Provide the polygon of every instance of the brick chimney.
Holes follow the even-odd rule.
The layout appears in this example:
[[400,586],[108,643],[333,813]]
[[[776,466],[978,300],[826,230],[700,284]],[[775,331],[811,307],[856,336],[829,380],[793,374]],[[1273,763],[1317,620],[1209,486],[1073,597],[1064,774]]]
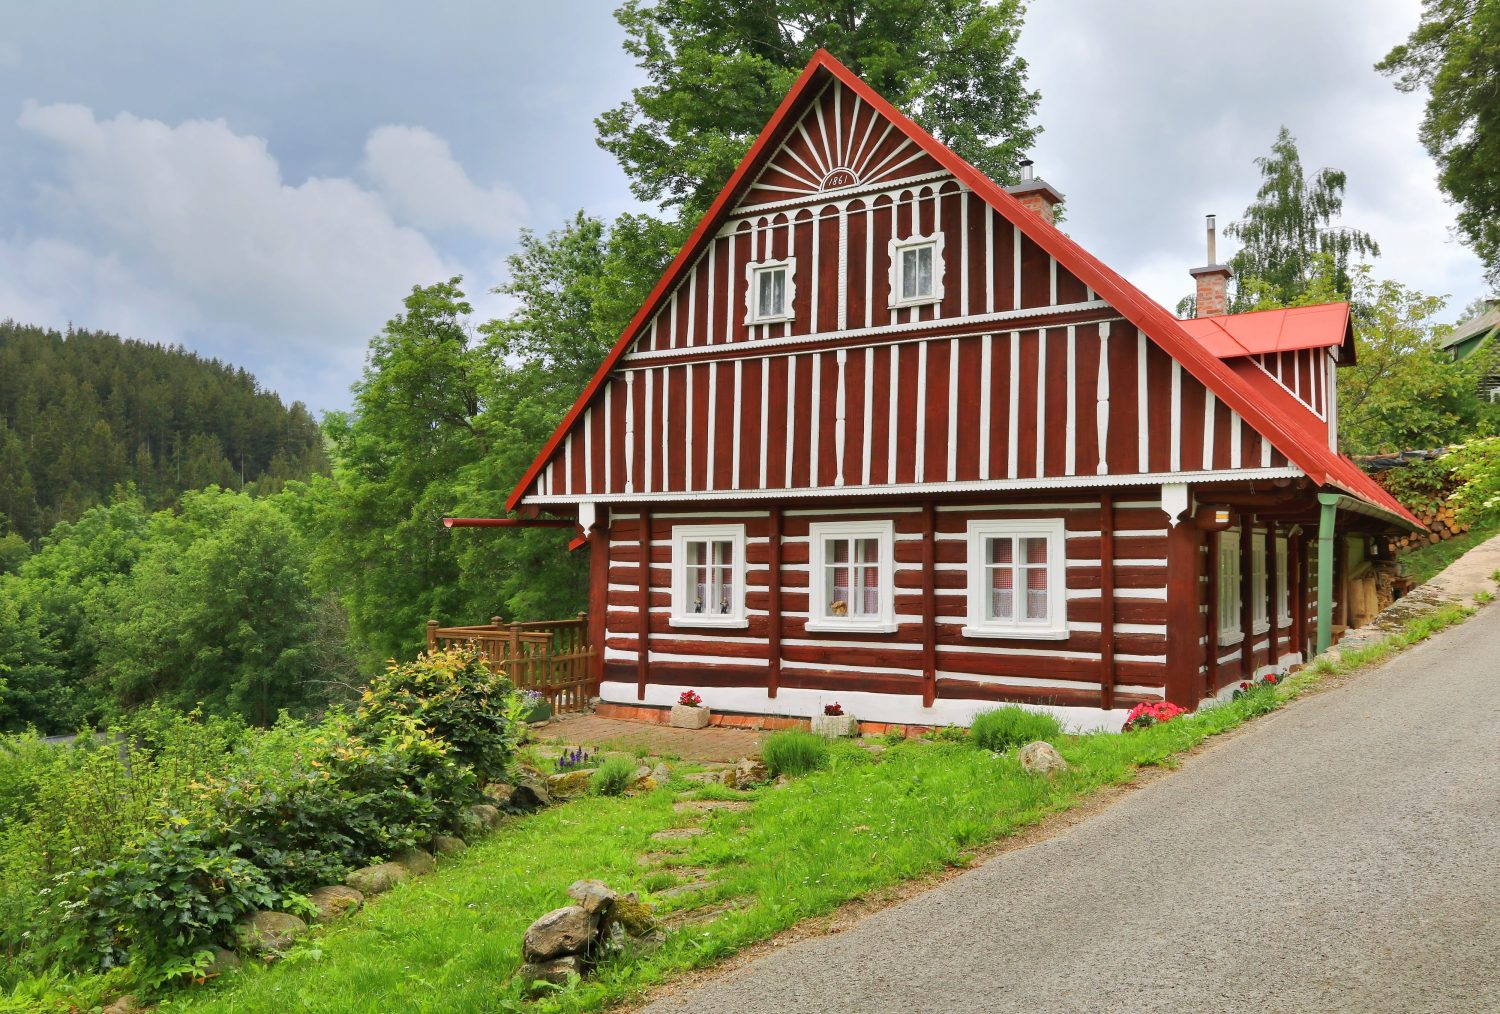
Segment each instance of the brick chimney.
[[1191,269],[1190,273],[1196,281],[1196,317],[1206,317],[1224,315],[1227,311],[1227,283],[1233,272],[1228,265],[1216,263],[1216,216],[1210,213],[1206,218],[1207,262],[1205,266]]
[[1017,184],[1005,187],[1006,191],[1019,200],[1025,207],[1038,214],[1050,224],[1055,222],[1055,207],[1063,202],[1065,196],[1042,179],[1033,176],[1033,161],[1028,159],[1021,162],[1021,181]]

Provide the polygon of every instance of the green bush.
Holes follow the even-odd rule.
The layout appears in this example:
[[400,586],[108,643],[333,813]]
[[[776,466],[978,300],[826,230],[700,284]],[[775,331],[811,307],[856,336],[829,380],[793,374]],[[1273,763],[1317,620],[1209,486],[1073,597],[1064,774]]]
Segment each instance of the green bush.
[[633,779],[636,766],[632,760],[616,756],[604,762],[593,774],[590,779],[590,788],[593,793],[603,796],[617,796],[623,794]]
[[1060,737],[1063,731],[1059,722],[1051,715],[1014,706],[1005,706],[978,714],[971,723],[970,737],[978,747],[995,752],[1001,752],[1038,740],[1052,741]]
[[809,732],[798,730],[788,730],[773,734],[764,741],[761,747],[762,760],[773,777],[783,775],[795,777],[827,766],[830,756],[830,749],[826,740]]

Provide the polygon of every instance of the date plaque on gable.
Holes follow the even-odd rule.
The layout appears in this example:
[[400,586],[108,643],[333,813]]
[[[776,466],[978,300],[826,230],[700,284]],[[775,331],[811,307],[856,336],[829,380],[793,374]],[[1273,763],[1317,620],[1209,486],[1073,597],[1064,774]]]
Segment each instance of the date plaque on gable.
[[851,170],[844,168],[837,168],[828,173],[823,182],[821,189],[825,191],[853,186],[859,182],[857,177]]

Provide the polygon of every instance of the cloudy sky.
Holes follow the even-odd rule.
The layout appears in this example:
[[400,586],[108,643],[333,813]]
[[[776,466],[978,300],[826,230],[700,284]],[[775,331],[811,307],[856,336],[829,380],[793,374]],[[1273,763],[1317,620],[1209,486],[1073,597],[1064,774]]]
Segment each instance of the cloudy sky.
[[[636,206],[614,161],[594,145],[593,116],[618,103],[638,80],[606,3],[501,0],[212,4],[182,0],[0,1],[0,319],[95,328],[181,345],[248,367],[270,387],[319,411],[347,406],[367,342],[412,286],[462,273],[483,317],[505,309],[490,295],[521,227],[549,230],[579,206],[606,217]],[[1373,233],[1384,249],[1376,271],[1428,292],[1450,294],[1450,318],[1484,290],[1479,262],[1450,236],[1452,213],[1433,184],[1434,167],[1415,139],[1422,98],[1402,95],[1369,68],[1417,23],[1419,0],[1287,0],[1210,4],[1163,0],[1035,0],[1021,41],[1046,131],[1034,155],[1039,172],[1069,196],[1068,231],[1169,307],[1192,287],[1186,270],[1202,262],[1202,214],[1238,217],[1257,186],[1252,159],[1266,151],[1282,123],[1298,137],[1307,167],[1337,166],[1350,174],[1345,222]]]

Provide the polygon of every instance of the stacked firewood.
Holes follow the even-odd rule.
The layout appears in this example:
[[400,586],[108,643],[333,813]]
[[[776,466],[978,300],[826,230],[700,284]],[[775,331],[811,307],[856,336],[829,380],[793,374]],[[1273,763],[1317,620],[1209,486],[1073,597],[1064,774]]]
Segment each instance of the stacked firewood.
[[1390,545],[1393,553],[1426,544],[1433,544],[1453,538],[1468,531],[1470,526],[1457,521],[1451,506],[1446,503],[1442,503],[1430,508],[1413,511],[1414,515],[1428,530],[1424,533],[1413,533],[1391,541]]

